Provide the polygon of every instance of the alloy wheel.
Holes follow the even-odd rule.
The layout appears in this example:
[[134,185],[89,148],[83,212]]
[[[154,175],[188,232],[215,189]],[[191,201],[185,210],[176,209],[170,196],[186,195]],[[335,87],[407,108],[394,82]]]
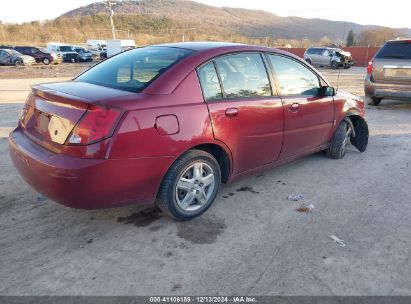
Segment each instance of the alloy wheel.
[[178,206],[183,210],[187,212],[191,212],[196,211],[206,205],[212,196],[215,185],[215,178],[213,170],[210,165],[204,162],[195,162],[188,167],[181,175],[176,184],[175,194]]

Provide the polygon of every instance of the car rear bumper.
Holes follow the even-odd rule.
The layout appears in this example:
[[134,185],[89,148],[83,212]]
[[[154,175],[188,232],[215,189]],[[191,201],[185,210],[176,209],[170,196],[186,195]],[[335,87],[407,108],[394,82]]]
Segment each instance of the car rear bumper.
[[51,152],[39,146],[26,137],[23,130],[19,127],[9,135],[10,156],[15,166],[23,178],[37,191],[56,202],[70,207],[84,209],[93,209],[114,207],[131,203],[153,203],[163,176],[174,159],[170,157],[127,159],[84,159]]
[[365,82],[364,90],[367,97],[374,98],[390,99],[407,100],[411,100],[411,85],[397,84],[380,83],[376,83],[367,75]]

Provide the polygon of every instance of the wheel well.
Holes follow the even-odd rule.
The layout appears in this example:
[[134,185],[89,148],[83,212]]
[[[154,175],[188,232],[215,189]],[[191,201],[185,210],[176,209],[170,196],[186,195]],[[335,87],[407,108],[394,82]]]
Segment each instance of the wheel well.
[[365,121],[364,120],[364,118],[358,115],[354,114],[350,115],[347,115],[348,119],[349,117],[350,119],[354,125],[355,126],[359,120]]
[[352,135],[350,139],[352,145],[357,148],[360,152],[364,152],[366,149],[368,144],[369,134],[368,125],[364,118],[358,115],[353,114],[353,115],[346,116],[351,120],[353,127],[355,131],[355,136]]
[[222,182],[225,183],[229,180],[228,179],[230,172],[230,160],[228,155],[226,151],[221,147],[215,144],[204,144],[193,147],[192,149],[195,149],[202,150],[211,154],[216,159],[220,166],[221,172]]

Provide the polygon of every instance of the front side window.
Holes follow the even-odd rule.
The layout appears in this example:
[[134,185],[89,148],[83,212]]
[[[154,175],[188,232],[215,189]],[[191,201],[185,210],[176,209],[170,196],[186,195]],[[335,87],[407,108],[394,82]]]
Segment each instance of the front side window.
[[140,92],[152,82],[157,77],[174,64],[186,57],[194,53],[194,51],[183,49],[167,47],[145,47],[121,53],[95,66],[76,78],[76,81],[81,81],[128,91],[133,92]]
[[290,58],[285,57],[277,55],[269,55],[270,60],[278,80],[282,96],[295,95],[303,95],[316,96],[320,95],[321,89],[320,81],[317,75],[309,69],[300,63]]
[[214,66],[213,62],[211,62],[198,69],[198,75],[203,94],[206,101],[218,100],[222,99],[222,93],[219,80]]
[[223,89],[225,94],[225,98],[238,98],[264,96],[271,96],[271,88],[266,69],[260,54],[242,53],[244,54],[234,54],[221,57],[216,59],[215,61],[219,71]]

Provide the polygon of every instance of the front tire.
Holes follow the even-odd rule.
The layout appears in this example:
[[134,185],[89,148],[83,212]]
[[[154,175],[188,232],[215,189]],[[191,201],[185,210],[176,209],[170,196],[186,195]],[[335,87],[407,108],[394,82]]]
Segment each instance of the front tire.
[[331,64],[331,68],[335,70],[338,69],[339,69],[339,63],[336,61],[332,61]]
[[156,201],[156,205],[164,212],[176,220],[183,221],[192,219],[204,213],[211,205],[215,199],[221,183],[221,172],[219,164],[211,154],[201,150],[190,150],[177,159],[170,168],[163,180],[158,193]]
[[46,58],[42,58],[44,59],[42,61],[44,65],[49,65],[50,63],[50,59]]
[[14,63],[15,66],[18,67],[25,65],[24,64],[22,60],[16,60]]
[[[352,132],[351,126],[344,120],[343,120],[335,132],[331,143],[329,147],[326,151],[326,155],[328,158],[335,159],[339,159],[343,158],[346,152],[346,147],[350,139]],[[345,118],[348,119],[350,118]]]

